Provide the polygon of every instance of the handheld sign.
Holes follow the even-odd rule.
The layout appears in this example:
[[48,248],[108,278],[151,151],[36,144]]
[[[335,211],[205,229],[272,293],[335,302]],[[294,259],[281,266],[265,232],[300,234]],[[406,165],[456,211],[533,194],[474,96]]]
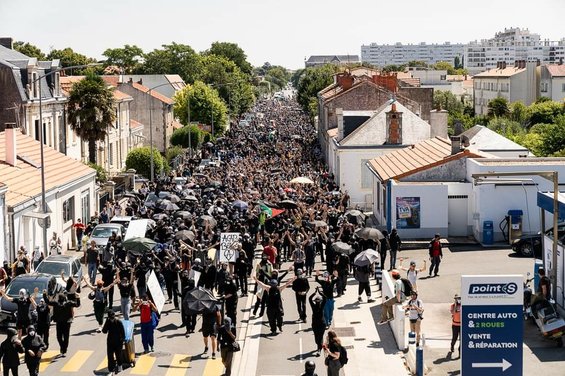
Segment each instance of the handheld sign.
[[238,249],[240,237],[240,233],[221,233],[220,240],[220,259],[219,257],[220,262],[235,262],[239,254]]
[[157,309],[159,314],[160,314],[162,310],[165,303],[165,298],[161,287],[153,270],[147,278],[147,288],[151,294],[152,299]]

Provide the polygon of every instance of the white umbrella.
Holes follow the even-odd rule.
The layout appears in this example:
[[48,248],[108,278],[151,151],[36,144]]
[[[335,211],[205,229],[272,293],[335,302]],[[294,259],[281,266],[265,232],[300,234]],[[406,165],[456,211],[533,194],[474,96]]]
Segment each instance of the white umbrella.
[[306,177],[296,177],[290,181],[290,183],[303,184],[314,184],[314,182],[310,179]]

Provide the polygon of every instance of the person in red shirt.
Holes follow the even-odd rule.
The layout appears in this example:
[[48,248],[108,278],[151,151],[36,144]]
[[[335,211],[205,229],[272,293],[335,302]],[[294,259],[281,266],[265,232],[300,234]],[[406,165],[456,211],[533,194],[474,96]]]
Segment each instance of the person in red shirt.
[[154,303],[150,300],[145,293],[137,303],[135,308],[140,310],[140,314],[141,334],[142,338],[142,342],[144,349],[144,353],[146,354],[154,351],[154,336],[153,313],[157,313],[158,311]]
[[82,240],[86,227],[82,222],[81,218],[78,218],[76,222],[73,226],[75,230],[77,242],[77,247],[78,251],[81,251],[82,244]]
[[264,247],[263,253],[267,255],[268,259],[268,260],[271,264],[275,265],[278,252],[276,247],[274,247],[272,239],[269,239],[268,244],[265,248]]
[[438,232],[434,237],[429,244],[429,252],[430,260],[431,264],[429,270],[429,274],[430,278],[433,270],[434,276],[438,276],[439,268],[440,263],[443,255],[442,252],[442,246],[440,240],[440,235]]

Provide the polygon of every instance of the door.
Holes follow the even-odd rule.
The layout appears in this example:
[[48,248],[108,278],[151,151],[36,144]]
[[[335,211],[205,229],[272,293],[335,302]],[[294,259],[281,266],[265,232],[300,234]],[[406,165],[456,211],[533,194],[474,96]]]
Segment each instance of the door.
[[448,236],[467,236],[468,234],[467,230],[468,224],[468,195],[449,195],[448,198]]

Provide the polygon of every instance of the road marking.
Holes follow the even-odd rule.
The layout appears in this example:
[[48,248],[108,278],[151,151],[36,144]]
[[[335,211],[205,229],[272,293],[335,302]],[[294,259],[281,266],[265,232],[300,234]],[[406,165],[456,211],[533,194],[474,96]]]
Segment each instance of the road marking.
[[299,346],[300,360],[299,358],[300,363],[303,363],[303,346],[302,337],[300,337],[299,340]]
[[43,353],[40,363],[39,368],[39,372],[41,373],[50,365],[53,360],[59,353],[59,351],[53,351],[47,351]]
[[107,356],[105,356],[102,362],[96,367],[96,371],[94,372],[98,372],[100,371],[108,368],[108,360]]
[[185,354],[175,354],[172,360],[168,370],[165,376],[185,376],[186,372],[189,367],[191,359],[189,355]]
[[155,362],[156,358],[152,356],[149,354],[145,354],[140,356],[137,360],[135,365],[132,369],[131,374],[138,375],[148,375],[151,370],[152,367]]
[[214,360],[210,359],[206,362],[206,365],[204,370],[202,374],[204,376],[217,376],[222,374],[224,369],[224,367],[222,363],[220,358],[218,358]]
[[65,365],[61,370],[61,372],[78,372],[84,364],[93,353],[93,351],[85,350],[79,350]]

